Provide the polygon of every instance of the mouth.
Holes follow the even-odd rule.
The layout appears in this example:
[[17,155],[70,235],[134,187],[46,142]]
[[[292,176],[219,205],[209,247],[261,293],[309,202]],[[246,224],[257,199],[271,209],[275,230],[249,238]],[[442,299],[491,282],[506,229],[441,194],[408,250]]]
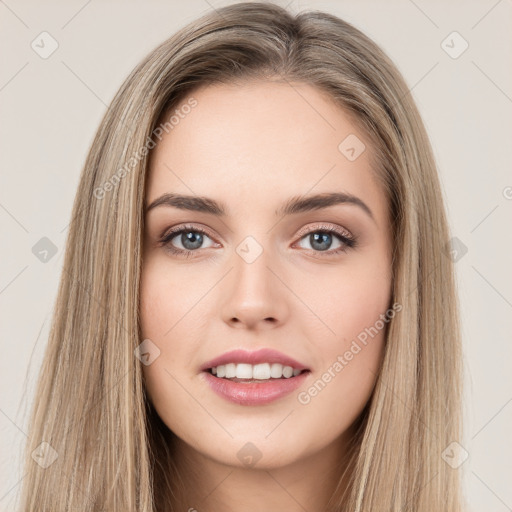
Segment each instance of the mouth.
[[311,369],[307,368],[301,363],[285,355],[270,349],[261,349],[254,352],[239,350],[232,351],[206,363],[200,368],[202,378],[217,395],[228,401],[236,404],[249,406],[262,405],[281,399],[302,385],[311,373]]

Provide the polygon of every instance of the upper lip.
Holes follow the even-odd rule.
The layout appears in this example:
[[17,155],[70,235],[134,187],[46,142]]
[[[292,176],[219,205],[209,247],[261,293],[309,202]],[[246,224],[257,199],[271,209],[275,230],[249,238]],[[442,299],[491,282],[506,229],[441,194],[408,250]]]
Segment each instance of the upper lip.
[[267,348],[263,348],[255,351],[248,351],[239,349],[227,352],[211,360],[204,363],[201,367],[201,371],[207,370],[213,367],[230,363],[245,363],[254,365],[267,362],[271,364],[274,363],[279,363],[285,366],[292,366],[294,369],[305,370],[309,369],[306,366],[292,358],[275,350]]

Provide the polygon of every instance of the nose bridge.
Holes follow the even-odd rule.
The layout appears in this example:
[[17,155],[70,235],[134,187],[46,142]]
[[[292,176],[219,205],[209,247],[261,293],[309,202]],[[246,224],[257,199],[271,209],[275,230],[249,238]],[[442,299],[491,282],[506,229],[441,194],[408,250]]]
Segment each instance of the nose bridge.
[[269,241],[269,236],[260,242],[254,237],[248,236],[235,247],[232,258],[233,270],[230,283],[223,306],[223,314],[224,320],[232,325],[244,325],[248,327],[254,327],[260,323],[264,325],[276,325],[282,323],[285,319],[287,314],[286,299],[283,295],[283,290],[271,268],[276,264],[272,259],[273,252],[268,246],[264,247],[264,243]]

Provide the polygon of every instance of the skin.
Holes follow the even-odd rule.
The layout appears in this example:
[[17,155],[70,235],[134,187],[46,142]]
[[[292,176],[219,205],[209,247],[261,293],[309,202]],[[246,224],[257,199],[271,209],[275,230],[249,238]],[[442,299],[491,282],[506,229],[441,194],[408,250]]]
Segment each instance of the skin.
[[[353,340],[391,306],[391,234],[386,197],[370,165],[371,146],[346,113],[311,85],[274,82],[253,82],[240,85],[213,85],[193,91],[198,105],[158,142],[152,154],[145,199],[147,205],[166,192],[209,197],[225,204],[228,211],[225,217],[160,205],[146,213],[140,313],[142,334],[158,347],[161,354],[149,365],[143,367],[147,391],[156,411],[175,436],[175,459],[185,486],[177,498],[178,509],[258,511],[264,501],[267,510],[323,510],[338,483],[347,445],[354,432],[354,423],[370,398],[383,355],[386,328],[380,330],[308,404],[299,403],[298,392],[309,389],[349,348]],[[263,347],[275,349],[305,364],[312,371],[298,390],[270,404],[254,406],[236,405],[218,396],[207,386],[199,369],[203,363],[232,349],[256,350]],[[357,205],[345,203],[277,218],[274,211],[292,197],[321,193],[342,192],[359,197],[371,210],[373,218]],[[171,254],[158,240],[171,229],[187,223],[207,230],[202,243],[189,258]],[[308,235],[321,231],[318,224],[340,230],[357,239],[357,246],[332,255],[343,244],[334,233],[323,252]],[[366,144],[366,150],[354,161],[349,161],[337,146],[351,133]],[[235,250],[248,235],[260,244],[263,253],[249,265]],[[262,457],[253,468],[245,464],[236,454],[250,441]],[[184,251],[179,233],[169,244]]]

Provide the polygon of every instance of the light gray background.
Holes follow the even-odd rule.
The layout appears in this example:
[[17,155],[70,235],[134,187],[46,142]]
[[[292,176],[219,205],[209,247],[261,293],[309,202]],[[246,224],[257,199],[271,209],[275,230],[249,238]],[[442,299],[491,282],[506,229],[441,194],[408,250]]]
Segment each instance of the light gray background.
[[[72,203],[86,152],[106,107],[127,74],[152,49],[186,23],[213,8],[235,2],[181,1],[75,1],[47,2],[0,0],[2,65],[0,69],[1,145],[0,219],[2,228],[2,263],[0,267],[1,348],[0,369],[1,388],[0,405],[0,510],[13,510],[23,473],[19,464],[35,382],[47,340],[49,324],[59,280]],[[275,2],[296,11],[307,7],[328,11],[356,25],[385,49],[406,78],[426,123],[440,169],[452,232],[468,250],[456,264],[460,286],[466,373],[465,449],[470,456],[457,470],[464,473],[465,490],[471,511],[512,511],[512,386],[511,367],[512,287],[510,223],[512,208],[511,144],[512,140],[512,4],[511,0],[449,1],[404,0],[391,2],[363,1],[307,1]],[[43,30],[49,32],[60,46],[48,59],[42,59],[30,46]],[[467,50],[454,60],[440,45],[455,30],[470,44]],[[42,237],[50,238],[58,252],[44,264],[31,250]],[[460,42],[445,43],[461,49]]]

